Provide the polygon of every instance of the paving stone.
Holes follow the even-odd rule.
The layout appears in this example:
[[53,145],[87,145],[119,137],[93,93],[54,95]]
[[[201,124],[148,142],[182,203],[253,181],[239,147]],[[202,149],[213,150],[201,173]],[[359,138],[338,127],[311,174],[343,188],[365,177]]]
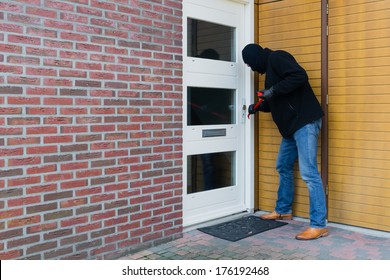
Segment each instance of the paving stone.
[[292,260],[296,259],[313,260],[390,260],[390,238],[380,237],[347,230],[336,227],[330,227],[330,235],[326,237],[310,241],[300,241],[295,239],[295,235],[306,228],[308,224],[300,221],[292,220],[288,225],[268,231],[234,242],[223,240],[196,230],[184,233],[182,238],[123,257],[120,259],[147,259],[151,260],[166,259],[207,260],[242,260],[246,259],[283,260]]

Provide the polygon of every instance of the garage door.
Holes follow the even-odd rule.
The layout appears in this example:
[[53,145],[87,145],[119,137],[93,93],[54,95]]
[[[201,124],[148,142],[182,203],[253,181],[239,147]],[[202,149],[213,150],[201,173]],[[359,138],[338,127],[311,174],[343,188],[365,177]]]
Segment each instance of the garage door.
[[329,149],[329,221],[389,231],[390,227],[390,79],[390,1],[373,1],[359,0],[349,1],[329,0]]

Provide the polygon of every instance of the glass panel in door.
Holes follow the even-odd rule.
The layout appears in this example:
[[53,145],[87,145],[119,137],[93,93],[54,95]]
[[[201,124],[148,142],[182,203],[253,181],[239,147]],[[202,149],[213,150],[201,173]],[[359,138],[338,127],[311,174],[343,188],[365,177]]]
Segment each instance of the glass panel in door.
[[187,194],[217,189],[232,186],[236,184],[236,168],[235,151],[229,152],[207,153],[193,155],[189,155],[187,158]]
[[212,125],[235,124],[235,90],[228,89],[198,87],[187,87],[187,126],[204,125]]
[[197,57],[209,59],[227,61],[232,62],[236,61],[234,44],[235,40],[235,28],[196,19],[188,18],[187,21],[187,56],[192,57]]

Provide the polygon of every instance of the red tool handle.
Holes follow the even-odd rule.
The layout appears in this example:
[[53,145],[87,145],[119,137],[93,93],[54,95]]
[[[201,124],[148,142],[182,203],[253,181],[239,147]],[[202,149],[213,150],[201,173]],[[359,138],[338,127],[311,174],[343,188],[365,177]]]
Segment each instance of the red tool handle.
[[[257,103],[254,105],[254,109],[256,110],[264,100],[263,97],[263,93],[262,91],[258,91],[257,94],[259,99]],[[250,115],[248,112],[248,119],[250,119]]]

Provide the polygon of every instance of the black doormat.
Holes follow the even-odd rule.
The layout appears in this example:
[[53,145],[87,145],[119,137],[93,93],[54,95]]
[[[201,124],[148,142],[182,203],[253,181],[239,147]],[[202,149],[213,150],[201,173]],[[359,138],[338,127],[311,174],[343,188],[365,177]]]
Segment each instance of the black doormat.
[[244,238],[266,231],[279,227],[286,225],[288,223],[272,220],[264,220],[256,216],[247,216],[235,220],[211,226],[206,227],[198,228],[198,230],[213,236],[230,241],[237,241]]

